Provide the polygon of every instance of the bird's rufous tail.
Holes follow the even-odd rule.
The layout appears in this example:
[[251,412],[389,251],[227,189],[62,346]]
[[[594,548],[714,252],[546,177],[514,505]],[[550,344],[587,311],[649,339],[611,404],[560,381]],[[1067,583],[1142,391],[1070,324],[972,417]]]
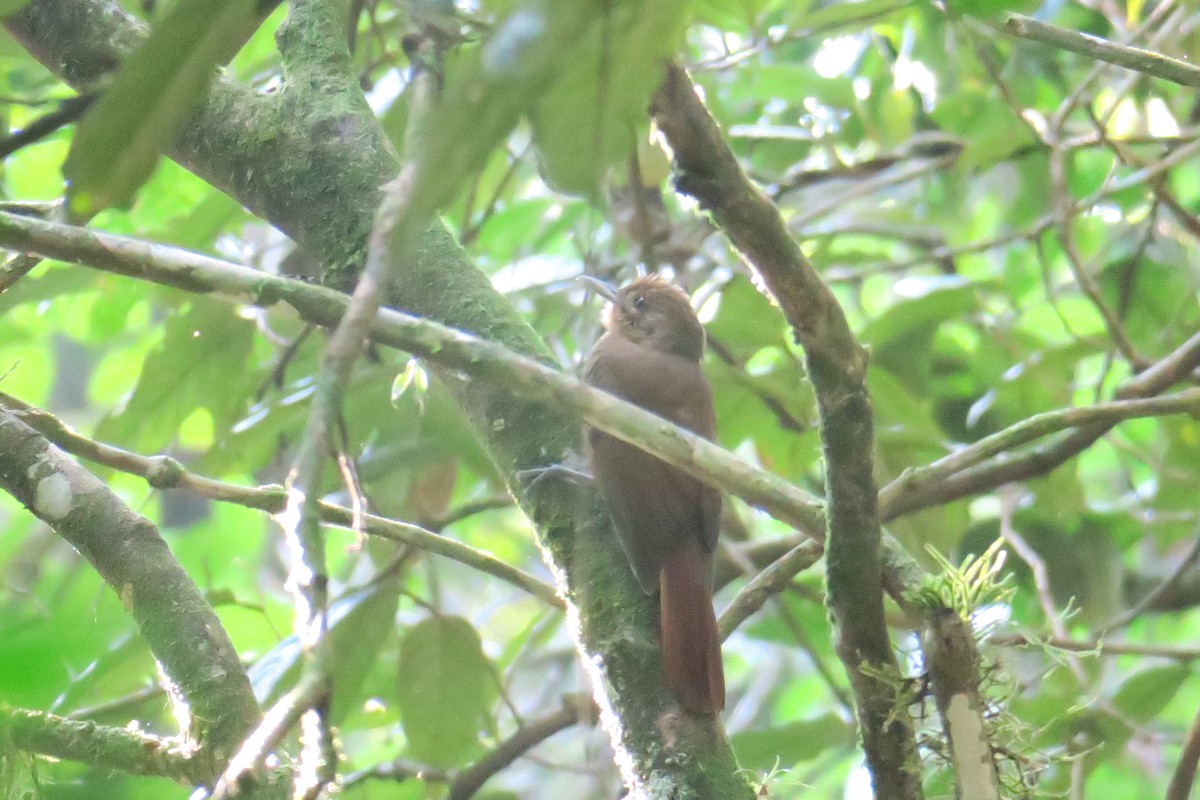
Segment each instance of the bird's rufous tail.
[[687,710],[702,714],[717,714],[725,707],[725,689],[721,645],[712,600],[711,577],[711,557],[698,542],[693,546],[686,547],[673,555],[664,565],[660,576],[661,640],[666,677]]

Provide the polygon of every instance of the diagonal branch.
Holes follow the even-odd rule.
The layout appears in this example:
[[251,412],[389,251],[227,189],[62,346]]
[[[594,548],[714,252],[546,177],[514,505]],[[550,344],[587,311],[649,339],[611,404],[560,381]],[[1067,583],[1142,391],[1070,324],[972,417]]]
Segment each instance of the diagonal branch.
[[584,721],[594,722],[597,710],[589,697],[585,695],[563,697],[562,707],[545,716],[522,725],[515,733],[504,740],[482,758],[469,767],[458,772],[450,783],[447,796],[448,800],[467,800],[476,795],[486,781],[542,742],[559,732]]
[[905,471],[880,491],[880,502],[884,517],[888,516],[894,506],[904,495],[921,487],[937,486],[956,474],[1030,442],[1065,429],[1102,424],[1113,425],[1125,420],[1151,416],[1197,413],[1200,409],[1200,389],[1190,389],[1169,396],[1116,401],[1083,407],[1070,407],[1035,415],[977,441],[926,466]]
[[[725,450],[624,401],[590,387],[550,367],[514,353],[501,346],[430,321],[384,308],[374,316],[370,336],[379,344],[396,347],[479,380],[498,384],[510,392],[577,413],[589,424],[639,446],[694,475],[736,495],[819,540],[824,515],[817,500],[777,476],[757,469]],[[0,247],[26,251],[195,292],[213,294],[225,300],[268,306],[278,303],[290,306],[308,322],[328,327],[336,325],[349,302],[346,295],[324,287],[267,274],[204,256],[71,226],[43,222],[0,212]]]
[[1010,13],[998,29],[1012,36],[1051,45],[1072,52],[1186,86],[1200,87],[1200,68],[1186,62],[1140,48],[1115,43],[1099,37],[1046,23],[1021,14]]
[[726,639],[739,626],[771,598],[786,589],[796,575],[814,564],[821,557],[821,549],[811,540],[799,544],[769,565],[746,583],[719,617],[718,626],[722,639]]
[[[1106,418],[1080,426],[1046,444],[1035,447],[1015,457],[1006,457],[1002,454],[989,461],[958,471],[934,483],[925,483],[891,495],[881,506],[881,514],[886,521],[932,506],[993,489],[1004,484],[1047,474],[1097,441],[1124,417],[1109,414]],[[1152,397],[1178,382],[1189,379],[1200,364],[1200,331],[1165,357],[1125,383],[1115,394],[1117,401]]]

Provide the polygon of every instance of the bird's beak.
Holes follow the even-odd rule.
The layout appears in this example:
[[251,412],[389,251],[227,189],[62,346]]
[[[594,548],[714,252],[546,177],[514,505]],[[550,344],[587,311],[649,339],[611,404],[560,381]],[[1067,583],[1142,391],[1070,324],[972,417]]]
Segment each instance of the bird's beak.
[[611,302],[617,303],[617,291],[613,286],[608,283],[589,275],[581,275],[577,278],[598,294]]

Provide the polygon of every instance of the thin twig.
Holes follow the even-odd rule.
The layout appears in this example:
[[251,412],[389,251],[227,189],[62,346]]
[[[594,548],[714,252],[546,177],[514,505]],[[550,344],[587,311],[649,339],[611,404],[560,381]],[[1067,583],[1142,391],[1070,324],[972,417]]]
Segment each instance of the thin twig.
[[1183,575],[1200,563],[1200,536],[1197,536],[1189,550],[1168,576],[1130,608],[1115,617],[1101,626],[1094,635],[1094,638],[1099,639],[1114,631],[1124,627],[1150,609],[1154,607],[1159,599],[1171,591],[1180,581]]
[[1102,657],[1137,656],[1142,657],[1157,657],[1187,662],[1200,660],[1200,648],[1192,648],[1164,645],[1157,645],[1126,642],[1088,641],[1052,636],[1043,639],[1022,634],[993,634],[988,637],[987,643],[991,645],[1009,647],[1051,648],[1084,654],[1092,654]]
[[1165,796],[1167,800],[1188,800],[1194,783],[1197,767],[1197,763],[1200,759],[1200,710],[1198,710],[1186,734],[1181,751],[1180,758],[1173,773]]
[[932,485],[995,456],[1061,430],[1103,423],[1111,425],[1130,419],[1177,414],[1193,414],[1200,411],[1200,389],[1191,389],[1163,397],[1097,403],[1092,406],[1066,408],[1034,415],[996,433],[979,440],[926,466],[907,470],[880,491],[881,503],[886,507],[899,496],[920,486]]
[[1096,36],[1055,26],[1020,14],[1010,13],[998,29],[1013,36],[1047,44],[1082,55],[1186,86],[1200,87],[1200,68],[1179,60],[1138,48],[1114,43]]
[[598,712],[591,698],[585,695],[575,695],[564,698],[561,708],[544,717],[521,726],[514,734],[503,741],[477,762],[456,774],[450,784],[447,796],[447,800],[467,800],[475,795],[487,780],[544,741],[559,732],[575,725],[583,719],[595,720]]
[[307,670],[302,672],[299,682],[267,711],[261,722],[245,739],[241,747],[230,761],[211,792],[210,800],[230,800],[240,795],[249,776],[259,772],[263,758],[275,748],[286,734],[297,725],[301,717],[321,701],[326,682],[320,674]]
[[1079,207],[1074,205],[1067,183],[1067,154],[1057,143],[1058,131],[1048,134],[1052,145],[1049,160],[1049,170],[1052,188],[1057,202],[1059,219],[1058,236],[1068,266],[1080,289],[1096,309],[1103,320],[1109,337],[1116,348],[1135,369],[1143,366],[1148,362],[1137,351],[1124,329],[1122,322],[1108,306],[1081,255],[1076,245],[1073,230],[1074,217]]
[[718,619],[718,627],[722,640],[727,639],[730,634],[772,597],[786,589],[795,576],[815,563],[821,556],[821,550],[811,542],[804,542],[795,547],[752,578],[737,594]]
[[[0,408],[6,408],[62,449],[79,457],[146,479],[151,486],[161,490],[172,489],[188,490],[208,499],[231,503],[273,514],[283,513],[288,497],[283,488],[276,485],[246,487],[225,483],[191,473],[182,464],[168,456],[142,456],[89,439],[72,430],[49,412],[34,408],[0,391]],[[552,586],[486,552],[416,525],[367,513],[363,520],[365,533],[401,543],[459,562],[511,584],[556,608],[563,608],[563,603]],[[322,521],[343,527],[352,527],[354,514],[352,509],[323,501],[319,505]]]

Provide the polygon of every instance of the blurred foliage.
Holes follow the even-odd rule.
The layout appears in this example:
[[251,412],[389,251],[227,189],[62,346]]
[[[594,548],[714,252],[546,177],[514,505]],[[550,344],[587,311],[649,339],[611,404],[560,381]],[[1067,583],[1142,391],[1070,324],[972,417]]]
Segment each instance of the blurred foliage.
[[[1072,270],[1072,251],[1144,363],[1154,363],[1200,329],[1200,183],[1194,157],[1149,182],[1142,169],[1197,141],[1200,110],[1192,90],[1109,67],[1037,44],[1002,37],[982,21],[1009,10],[1194,62],[1200,54],[1196,12],[1188,4],[1031,2],[904,3],[893,0],[697,0],[690,4],[609,2],[600,23],[569,48],[546,53],[554,86],[537,97],[512,91],[492,105],[508,140],[461,168],[469,178],[444,215],[476,261],[573,371],[599,328],[599,306],[572,280],[580,271],[626,280],[639,262],[668,269],[693,293],[711,336],[706,367],[715,387],[720,444],[814,492],[824,486],[813,396],[786,325],[721,235],[661,178],[643,109],[664,54],[679,53],[742,163],[777,204],[870,351],[880,484],[1037,413],[1105,399],[1135,372]],[[0,389],[53,412],[95,439],[146,454],[170,453],[203,475],[243,485],[280,482],[302,432],[325,338],[281,311],[242,307],[59,263],[45,263],[0,297]],[[348,775],[399,759],[452,772],[585,686],[560,614],[465,566],[330,529],[336,714]],[[1040,598],[1029,563],[1009,551],[1012,599],[979,610],[998,631],[1046,641],[1056,628],[1085,643],[1167,578],[1199,535],[1200,420],[1181,416],[1128,421],[1049,476],[896,519],[888,528],[918,557],[931,546],[954,563],[984,552],[1005,529],[1019,533],[1051,584]],[[988,647],[988,657],[1015,685],[1006,707],[1035,737],[1006,746],[1051,757],[1037,790],[1102,800],[1162,794],[1200,696],[1193,658],[1155,656],[1155,645],[1198,646],[1200,577],[1193,568],[1103,641],[1125,644],[1129,654],[1067,656],[1053,648]],[[7,497],[0,501],[0,702],[166,733],[175,731],[153,662],[117,599],[81,559]],[[840,666],[833,654],[819,575],[814,570],[726,642],[730,697],[726,720],[743,767],[765,777],[773,797],[838,797],[864,784]],[[485,450],[436,382],[426,388],[405,354],[375,349],[359,366],[345,406],[346,431],[374,512],[431,525],[503,492]],[[176,554],[214,604],[267,703],[291,686],[298,662],[278,528],[257,512],[207,503],[96,467],[123,499],[161,525]],[[355,2],[354,62],[372,107],[400,150],[412,110],[407,89],[415,72],[445,63],[451,89],[464,71],[520,65],[521,14],[542,6],[531,0],[446,2]],[[100,210],[92,227],[198,250],[276,273],[300,271],[289,241],[173,162],[160,161],[127,210]],[[86,159],[89,134],[140,147],[88,211],[130,194],[169,134],[142,127],[183,118],[191,92],[170,93],[171,65],[158,61],[151,88],[75,129],[69,126],[7,158],[0,173],[0,202],[62,198],[67,158]],[[616,797],[618,782],[603,733],[579,724],[549,740],[489,782],[482,797]],[[6,132],[23,129],[72,93],[5,35],[0,39],[0,122]],[[17,762],[17,786],[38,782],[41,797],[185,798],[188,789],[37,758],[35,772]],[[549,580],[524,517],[496,505],[451,523],[444,532]],[[229,65],[230,77],[267,90],[284,80],[273,38],[282,10],[258,29]],[[360,778],[346,792],[354,798],[427,797],[422,781]],[[739,505],[744,536],[757,543],[788,533],[781,525]],[[164,27],[188,4],[124,2],[128,11]],[[227,54],[214,39],[207,42],[190,82]],[[1066,175],[1056,184],[1048,141],[1057,141]],[[916,641],[900,627],[892,635],[906,653]]]

